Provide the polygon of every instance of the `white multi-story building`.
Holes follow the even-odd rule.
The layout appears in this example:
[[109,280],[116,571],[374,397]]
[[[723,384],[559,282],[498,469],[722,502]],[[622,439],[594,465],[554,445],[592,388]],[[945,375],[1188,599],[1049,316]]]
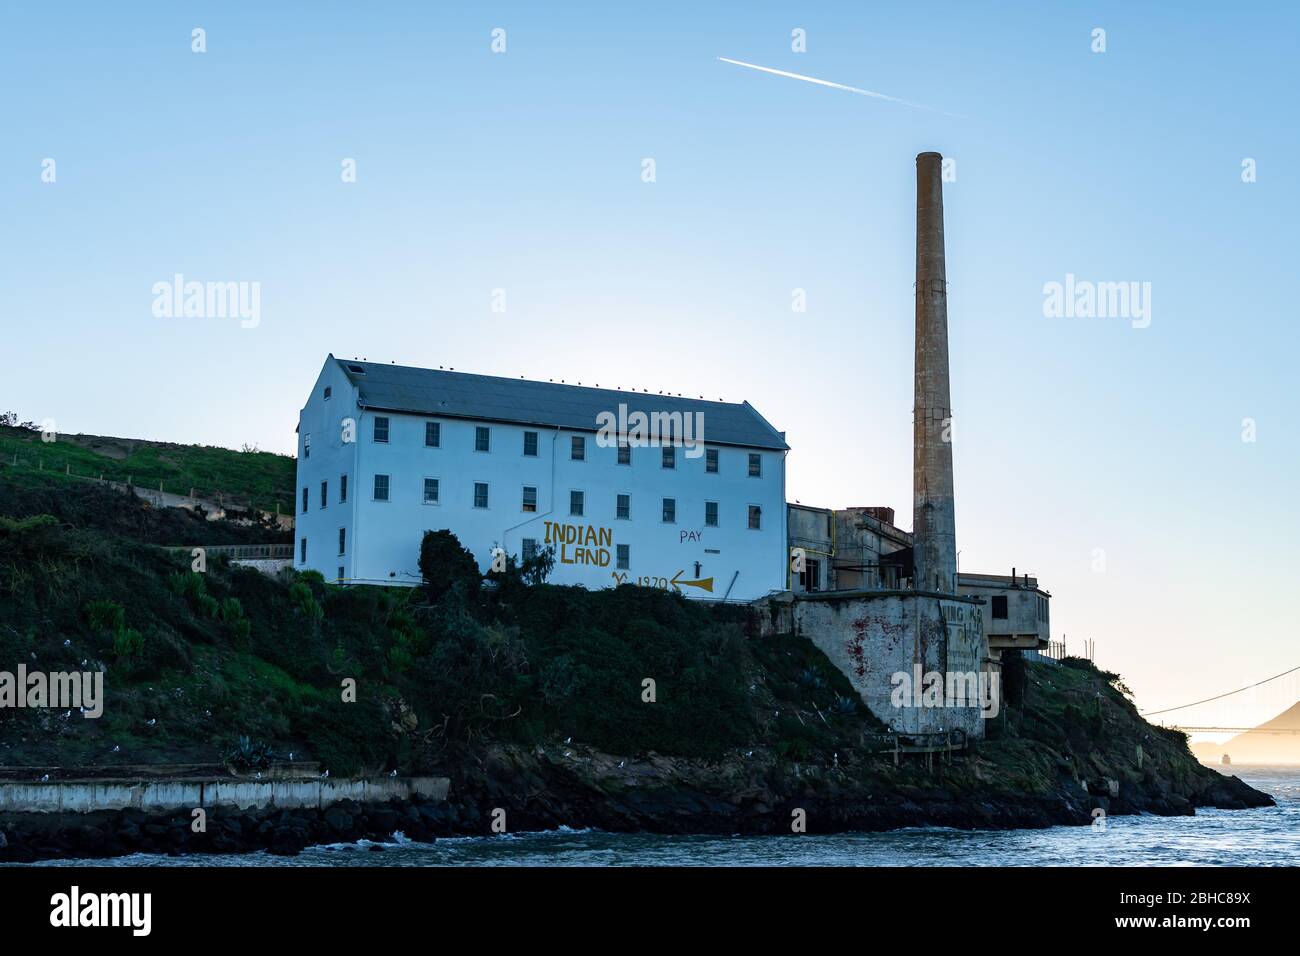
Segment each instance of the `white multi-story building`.
[[[417,584],[420,541],[426,530],[449,529],[474,556],[486,572],[499,550],[521,559],[546,546],[555,549],[554,583],[603,587],[625,582],[677,590],[691,598],[750,600],[786,587],[785,439],[750,405],[336,359],[330,355],[299,415],[295,568],[317,570],[329,579],[376,584]],[[648,420],[676,422],[679,444],[664,444],[637,429],[638,412]]]

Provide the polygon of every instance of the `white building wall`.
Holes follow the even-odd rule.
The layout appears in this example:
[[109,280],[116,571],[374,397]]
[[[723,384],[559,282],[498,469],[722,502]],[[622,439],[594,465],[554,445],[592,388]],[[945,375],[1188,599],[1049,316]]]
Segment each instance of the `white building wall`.
[[[329,581],[341,576],[346,579],[353,576],[355,509],[360,490],[357,479],[357,443],[345,441],[343,431],[346,420],[359,421],[355,389],[335,362],[326,363],[299,418],[295,521],[294,568],[319,570]],[[338,531],[345,528],[344,554],[338,554]],[[320,484],[326,482],[327,502],[321,506]],[[341,500],[344,474],[347,478],[347,501]],[[304,539],[307,543],[306,562],[302,560]],[[307,491],[307,508],[303,506],[303,489]],[[330,398],[323,397],[327,387],[331,392]],[[310,441],[310,456],[306,451]]]
[[[548,527],[557,562],[549,581],[598,588],[624,582],[671,589],[673,579],[688,598],[749,600],[786,587],[786,520],[783,452],[720,446],[718,474],[706,473],[706,455],[689,459],[686,448],[674,448],[676,468],[664,470],[659,447],[632,447],[630,465],[617,465],[617,448],[598,446],[595,433],[355,409],[352,387],[334,363],[329,363],[302,414],[300,431],[312,434],[312,457],[299,456],[297,568],[312,568],[333,580],[344,567],[344,578],[357,583],[418,584],[418,551],[424,530],[450,529],[487,571],[495,546],[521,558],[525,537],[547,547]],[[425,446],[425,421],[440,422],[440,447]],[[341,441],[339,421],[348,416],[356,419],[355,443]],[[423,502],[424,478],[439,479],[439,502]],[[389,418],[389,442],[374,442],[374,418]],[[374,498],[374,475],[389,475],[389,499]],[[476,426],[490,428],[489,451],[475,451]],[[488,484],[488,508],[474,507],[474,483]],[[537,512],[523,511],[523,487],[537,488]],[[524,432],[538,432],[537,457],[524,456]],[[571,460],[571,436],[585,437],[585,460]],[[570,515],[570,491],[583,491],[583,516]],[[339,504],[337,484],[342,473],[349,473],[349,501]],[[748,477],[749,452],[761,455],[762,477]],[[748,506],[761,507],[761,529],[748,529]],[[617,495],[630,495],[629,518],[617,518]],[[663,498],[676,500],[676,521],[663,521]],[[708,501],[718,503],[718,526],[704,524]],[[617,568],[617,545],[629,545],[629,568]],[[336,554],[339,527],[347,527],[346,554]],[[329,503],[320,508],[319,482],[329,481]],[[307,513],[301,513],[301,488],[309,488]],[[301,538],[308,538],[307,560],[301,561]],[[332,399],[322,400],[324,385],[332,385]]]

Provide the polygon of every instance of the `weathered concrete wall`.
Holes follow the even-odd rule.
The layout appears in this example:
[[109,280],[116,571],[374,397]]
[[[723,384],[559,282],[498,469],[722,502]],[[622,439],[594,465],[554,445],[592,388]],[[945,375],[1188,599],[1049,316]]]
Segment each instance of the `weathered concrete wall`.
[[251,568],[269,576],[274,577],[281,572],[292,568],[293,560],[289,559],[247,559],[233,560],[231,564]]
[[[1038,587],[1037,579],[1028,577],[1012,579],[1008,576],[969,574],[959,575],[959,590],[961,594],[979,597],[988,602],[985,612],[985,629],[991,643],[1003,647],[1011,646],[1032,647],[1034,641],[1046,642],[1050,640],[1050,594]],[[992,603],[994,596],[1006,598],[1006,617],[995,617]]]
[[[834,513],[828,509],[813,508],[796,504],[787,504],[788,541],[792,552],[791,572],[788,577],[787,586],[795,592],[833,590],[836,586],[834,578],[834,552],[833,529]],[[796,573],[793,549],[802,549],[805,562],[805,570],[803,575]],[[805,579],[813,569],[817,572],[812,588],[807,588]]]
[[802,596],[787,605],[770,601],[761,611],[765,629],[778,628],[787,620],[793,621],[793,631],[810,639],[846,675],[872,713],[896,731],[911,733],[935,733],[959,728],[975,739],[984,736],[984,722],[979,706],[949,707],[895,706],[893,674],[903,673],[913,678],[919,665],[921,675],[958,673],[978,675],[985,665],[981,608],[974,599],[911,591],[861,591]]
[[445,777],[375,778],[253,781],[232,779],[138,781],[124,780],[36,782],[0,782],[0,812],[82,812],[129,809],[160,811],[220,806],[235,807],[240,809],[274,807],[282,808],[323,807],[342,800],[378,803],[415,797],[436,801],[446,800],[449,782]]
[[875,590],[896,589],[905,586],[896,567],[881,567],[880,563],[883,556],[912,546],[912,536],[870,513],[870,509],[858,507],[834,512],[836,564],[841,566],[836,575],[837,587],[844,590]]

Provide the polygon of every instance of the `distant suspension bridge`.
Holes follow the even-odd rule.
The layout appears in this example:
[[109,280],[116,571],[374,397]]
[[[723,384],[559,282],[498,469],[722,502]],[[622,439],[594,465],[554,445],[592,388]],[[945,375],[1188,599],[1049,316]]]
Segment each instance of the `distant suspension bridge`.
[[[1239,713],[1238,703],[1247,703],[1257,709],[1263,709],[1267,714],[1264,720],[1276,716],[1294,704],[1300,696],[1295,686],[1296,678],[1285,684],[1274,683],[1295,675],[1300,675],[1300,665],[1265,679],[1221,694],[1179,706],[1142,712],[1142,716],[1148,718],[1212,704],[1219,704],[1214,710],[1220,720],[1209,723],[1197,724],[1192,723],[1162,724],[1188,733],[1238,733],[1251,732],[1288,735],[1300,734],[1300,728],[1260,728],[1256,726],[1228,726],[1222,724],[1241,723],[1241,719],[1224,721],[1225,709],[1224,702],[1233,700],[1233,713]],[[1258,690],[1266,686],[1278,692],[1276,703],[1271,704],[1258,700]],[[1249,702],[1238,695],[1249,695]]]

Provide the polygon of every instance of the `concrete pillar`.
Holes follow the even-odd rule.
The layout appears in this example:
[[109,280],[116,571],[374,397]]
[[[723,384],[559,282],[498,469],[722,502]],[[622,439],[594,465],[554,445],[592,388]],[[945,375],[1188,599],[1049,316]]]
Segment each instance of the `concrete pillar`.
[[915,586],[919,589],[956,593],[956,562],[954,492],[951,437],[952,414],[950,398],[941,155],[934,151],[917,155],[917,209],[915,307],[914,426],[914,548]]

